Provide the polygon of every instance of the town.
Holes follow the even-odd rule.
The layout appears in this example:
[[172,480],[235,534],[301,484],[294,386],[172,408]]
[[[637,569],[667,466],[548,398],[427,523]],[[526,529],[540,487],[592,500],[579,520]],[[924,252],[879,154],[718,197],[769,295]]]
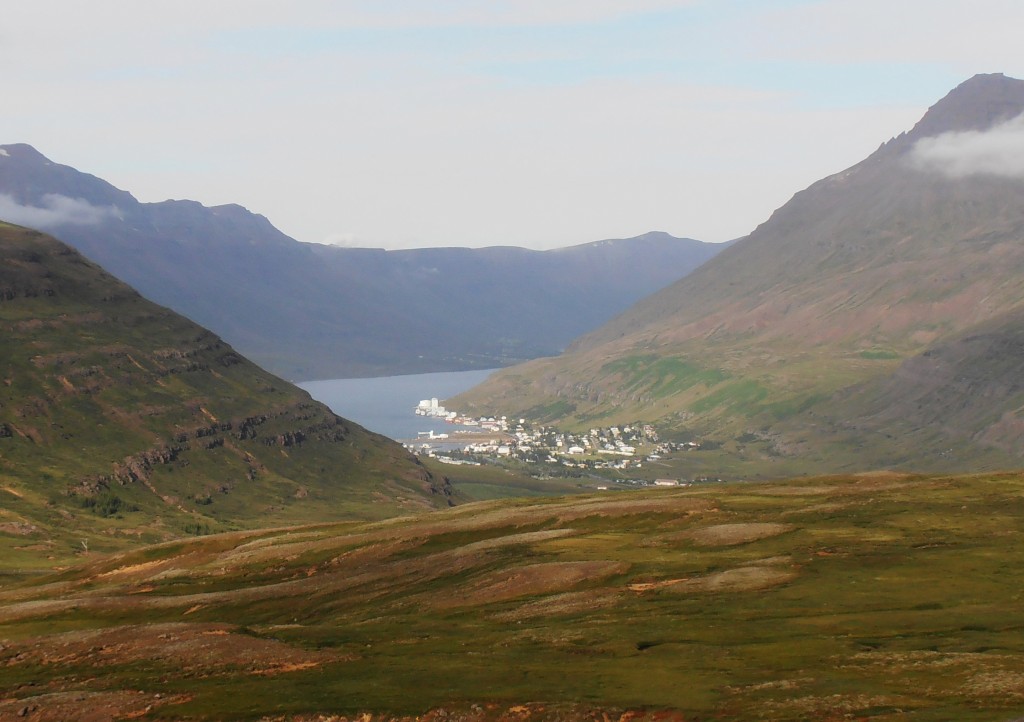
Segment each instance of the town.
[[[512,420],[505,416],[468,417],[447,409],[434,398],[421,401],[414,410],[418,415],[440,418],[452,424],[470,428],[443,434],[423,431],[417,441],[405,444],[409,450],[442,463],[457,465],[503,464],[510,463],[535,464],[542,468],[541,474],[551,474],[553,469],[573,470],[577,473],[609,471],[618,472],[642,469],[645,463],[656,462],[673,453],[700,450],[701,444],[695,441],[673,442],[661,440],[653,425],[637,423],[589,429],[585,432],[568,432],[541,425],[534,425],[523,418]],[[636,485],[672,486],[681,484],[678,480],[662,479],[651,481],[633,479],[625,482]]]

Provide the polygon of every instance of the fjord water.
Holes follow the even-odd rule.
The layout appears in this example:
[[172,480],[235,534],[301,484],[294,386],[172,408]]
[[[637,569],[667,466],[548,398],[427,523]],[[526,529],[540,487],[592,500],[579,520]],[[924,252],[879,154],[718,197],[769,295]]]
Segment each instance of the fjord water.
[[413,410],[420,400],[434,398],[441,400],[452,397],[484,381],[495,369],[453,372],[442,372],[370,378],[358,378],[310,381],[297,384],[340,416],[352,420],[370,430],[397,440],[415,439],[419,432],[449,433],[462,427],[449,424],[439,419],[417,416]]

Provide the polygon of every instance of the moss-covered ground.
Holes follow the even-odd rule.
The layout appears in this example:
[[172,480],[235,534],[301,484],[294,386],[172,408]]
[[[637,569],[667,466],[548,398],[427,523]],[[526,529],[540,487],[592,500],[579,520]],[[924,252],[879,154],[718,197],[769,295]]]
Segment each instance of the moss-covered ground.
[[635,710],[692,719],[826,719],[1007,720],[1024,714],[1024,480],[1021,473],[942,478],[878,474],[761,484],[733,484],[588,496],[481,502],[418,517],[215,535],[114,555],[91,554],[84,565],[5,587],[0,593],[0,717],[29,707],[42,716],[71,694],[144,719],[312,719],[311,715],[408,715],[522,709],[520,717],[573,717],[573,710]]

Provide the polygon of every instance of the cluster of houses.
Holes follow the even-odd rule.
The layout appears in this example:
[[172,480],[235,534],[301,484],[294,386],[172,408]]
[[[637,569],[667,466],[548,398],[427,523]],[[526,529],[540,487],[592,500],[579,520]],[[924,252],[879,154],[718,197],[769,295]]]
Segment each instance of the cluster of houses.
[[[445,434],[423,432],[413,450],[447,464],[479,464],[489,462],[511,461],[584,470],[622,470],[641,469],[645,462],[655,462],[672,453],[700,449],[700,443],[661,441],[654,427],[648,424],[630,424],[590,429],[586,432],[567,432],[544,426],[533,426],[524,419],[512,420],[505,416],[471,418],[446,409],[434,398],[421,401],[414,411],[419,415],[444,419],[450,423],[468,428]],[[675,486],[676,480],[660,479],[653,482],[655,486]],[[440,441],[440,445],[427,444],[423,441]],[[652,482],[636,480],[637,484],[648,485]],[[458,438],[464,434],[463,443]]]
[[573,468],[618,469],[639,468],[647,458],[659,458],[654,452],[660,450],[663,454],[665,450],[659,443],[655,430],[649,425],[633,425],[593,428],[585,433],[564,432],[548,427],[531,427],[523,418],[513,425],[504,416],[494,422],[504,426],[505,433],[496,438],[472,441],[438,459],[446,461],[513,459],[526,463],[555,464]]

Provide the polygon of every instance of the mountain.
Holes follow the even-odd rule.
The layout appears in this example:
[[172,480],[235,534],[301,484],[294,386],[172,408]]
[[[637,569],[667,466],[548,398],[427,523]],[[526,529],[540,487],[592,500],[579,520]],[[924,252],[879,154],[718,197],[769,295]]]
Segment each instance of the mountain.
[[[820,425],[837,414],[869,382],[895,374],[902,361],[916,357],[935,359],[938,347],[1022,307],[1024,297],[1024,170],[991,149],[1019,132],[1024,103],[1024,82],[1001,75],[979,75],[966,81],[933,106],[912,130],[892,139],[859,164],[816,183],[796,195],[753,232],[685,278],[638,303],[604,326],[574,342],[563,356],[510,368],[449,406],[494,409],[584,425],[599,419],[656,421],[668,430],[729,438],[748,433],[774,435],[773,454],[809,454],[819,442]],[[873,457],[862,444],[848,463],[943,463],[932,446]],[[956,434],[976,451],[962,462],[976,463],[986,435],[969,423]],[[1011,397],[994,395],[1001,411],[1016,414]],[[827,468],[835,461],[829,452],[818,459],[816,468]],[[998,343],[981,353],[998,354]]]
[[424,470],[401,446],[336,416],[297,387],[260,369],[211,332],[147,300],[66,245],[36,231],[0,223],[0,525],[0,555],[5,570],[57,564],[75,551],[112,549],[213,531],[343,518],[374,518],[449,504],[451,488]]
[[559,353],[571,339],[600,325],[632,303],[684,276],[724,247],[656,232],[630,239],[609,240],[545,252],[512,247],[423,249],[398,251],[329,247],[300,243],[280,232],[266,219],[234,204],[209,208],[192,201],[143,202],[95,177],[50,161],[28,145],[0,145],[0,218],[50,231],[158,303],[164,304],[217,332],[246,355],[284,377],[303,380],[496,367],[516,361]]
[[936,450],[934,466],[955,467],[977,465],[979,453],[999,465],[1009,466],[1024,453],[1024,311],[1019,308],[934,345],[901,363],[896,370],[836,394],[827,405],[815,410],[818,422],[834,437],[833,443],[869,443],[884,450],[891,462],[915,456],[915,449]]

